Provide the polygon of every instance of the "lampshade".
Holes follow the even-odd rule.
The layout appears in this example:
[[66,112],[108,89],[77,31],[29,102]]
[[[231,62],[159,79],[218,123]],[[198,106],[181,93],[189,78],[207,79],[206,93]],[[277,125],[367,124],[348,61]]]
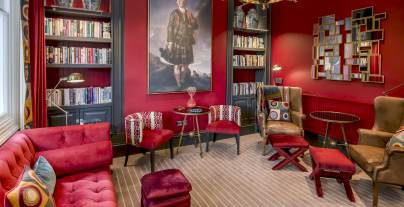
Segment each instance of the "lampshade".
[[66,82],[71,83],[81,83],[85,81],[82,74],[80,73],[71,73],[67,78]]
[[282,66],[275,64],[274,66],[273,64],[272,70],[274,71],[278,71],[282,70]]

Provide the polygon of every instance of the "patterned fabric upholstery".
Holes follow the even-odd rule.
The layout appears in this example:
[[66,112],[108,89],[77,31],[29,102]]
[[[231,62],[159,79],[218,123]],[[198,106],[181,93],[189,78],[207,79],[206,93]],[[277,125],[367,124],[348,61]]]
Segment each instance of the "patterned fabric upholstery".
[[401,127],[401,131],[400,129],[396,134],[395,133],[388,143],[387,146],[389,148],[395,147],[404,148],[404,131],[403,129],[404,127]]
[[271,120],[290,121],[289,104],[288,102],[284,102],[269,100],[269,114],[268,119]]
[[257,96],[257,100],[261,100],[257,102],[258,106],[257,106],[259,110],[257,111],[261,111],[269,115],[269,100],[272,100],[286,102],[290,103],[290,87],[282,86],[262,85],[264,86],[258,87]]
[[140,112],[132,114],[129,115],[125,117],[125,138],[126,144],[130,144],[134,146],[136,146],[142,142],[144,135],[144,130],[159,130],[163,128],[162,116],[162,112],[155,112],[151,111],[153,112]]
[[209,120],[208,122],[209,124],[213,122],[218,121],[226,120],[235,122],[238,126],[241,126],[241,111],[240,107],[236,106],[228,105],[213,105],[215,106],[210,106]]

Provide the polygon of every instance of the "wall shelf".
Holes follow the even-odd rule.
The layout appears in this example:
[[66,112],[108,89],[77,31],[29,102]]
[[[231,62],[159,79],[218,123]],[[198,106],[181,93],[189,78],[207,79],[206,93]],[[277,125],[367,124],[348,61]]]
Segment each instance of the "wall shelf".
[[46,14],[63,16],[64,17],[84,18],[104,19],[110,19],[112,15],[110,14],[112,13],[97,11],[92,11],[83,9],[71,8],[66,8],[54,6],[49,6],[45,7],[45,12]]
[[44,38],[48,41],[56,41],[73,42],[78,42],[95,43],[112,43],[112,39],[102,38],[95,38],[77,37],[73,37],[55,36],[47,36]]
[[[112,102],[109,103],[95,104],[76,105],[68,106],[59,106],[63,109],[67,110],[82,109],[92,108],[103,107],[110,107],[112,106]],[[47,107],[49,111],[50,110],[57,110],[57,108],[53,106],[51,107]]]
[[244,51],[259,52],[264,52],[267,50],[264,48],[247,48],[237,47],[233,47],[233,50],[238,51]]
[[264,70],[265,68],[265,66],[233,66],[233,69],[240,70]]
[[54,69],[59,68],[70,69],[87,68],[112,68],[112,64],[46,64],[47,68],[51,69],[52,68]]
[[234,28],[234,32],[252,33],[253,34],[265,34],[269,32],[269,30],[263,29],[247,28],[238,28],[234,27],[233,30]]

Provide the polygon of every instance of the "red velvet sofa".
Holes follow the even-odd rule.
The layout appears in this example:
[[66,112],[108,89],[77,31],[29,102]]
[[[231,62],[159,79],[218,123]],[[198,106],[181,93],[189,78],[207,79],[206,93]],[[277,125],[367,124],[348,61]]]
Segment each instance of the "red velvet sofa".
[[112,163],[112,146],[110,140],[110,125],[106,123],[79,126],[57,127],[35,129],[18,132],[0,147],[0,207],[3,207],[4,196],[6,192],[14,187],[25,165],[29,165],[32,167],[36,160],[40,155],[44,156],[52,165],[57,175],[57,181],[54,194],[55,203],[59,207],[79,207],[83,206],[90,207],[116,207],[117,205],[110,167]]

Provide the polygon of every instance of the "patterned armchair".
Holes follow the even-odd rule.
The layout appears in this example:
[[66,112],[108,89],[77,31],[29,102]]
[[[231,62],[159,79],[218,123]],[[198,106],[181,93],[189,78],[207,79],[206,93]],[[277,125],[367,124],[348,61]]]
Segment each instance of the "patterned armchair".
[[236,139],[237,149],[237,155],[239,155],[240,136],[241,116],[241,111],[240,107],[236,106],[226,105],[216,105],[214,106],[210,106],[210,110],[208,124],[206,130],[209,134],[206,144],[206,152],[209,152],[209,147],[210,135],[213,135],[213,142],[217,141],[216,140],[216,134],[218,133],[234,135]]
[[144,152],[146,151],[150,151],[151,172],[154,172],[154,152],[157,148],[163,144],[168,141],[170,142],[170,150],[171,160],[173,157],[173,147],[172,143],[173,131],[165,129],[163,127],[162,112],[139,112],[137,113],[131,114],[125,117],[125,140],[127,147],[126,151],[125,164],[126,167],[131,147],[136,147],[140,149]]
[[[297,135],[304,136],[303,124],[303,120],[307,117],[303,114],[302,103],[302,89],[297,87],[269,86],[271,85],[262,85],[257,87],[257,115],[258,129],[260,133],[263,140],[263,155],[265,155],[266,150],[267,138],[269,134],[276,134]],[[276,121],[268,119],[269,112],[267,100],[277,100],[289,103],[290,121]]]

